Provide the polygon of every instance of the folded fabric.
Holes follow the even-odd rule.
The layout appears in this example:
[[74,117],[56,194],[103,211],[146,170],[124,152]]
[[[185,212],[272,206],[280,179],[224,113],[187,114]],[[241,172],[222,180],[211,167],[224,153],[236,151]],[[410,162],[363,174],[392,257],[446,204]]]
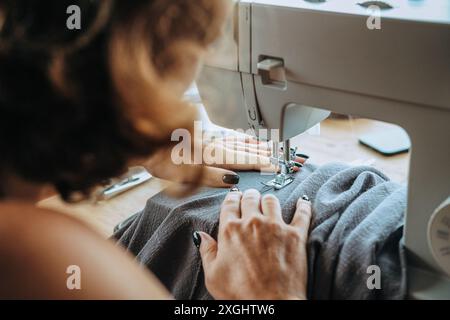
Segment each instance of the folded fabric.
[[[313,215],[308,243],[308,298],[313,299],[403,299],[406,293],[406,277],[404,251],[401,243],[406,202],[406,188],[390,181],[385,175],[371,167],[351,167],[341,164],[330,164],[318,168],[308,164],[296,175],[293,183],[282,190],[269,192],[275,194],[281,201],[284,220],[289,223],[293,216],[297,200],[305,193],[313,203]],[[150,269],[170,291],[176,299],[212,299],[205,287],[199,252],[192,242],[192,232],[203,231],[217,237],[220,206],[228,190],[203,188],[194,195],[181,199],[174,199],[162,193],[150,199],[145,208],[130,224],[117,232],[114,237],[136,257],[138,261]],[[240,173],[241,178],[239,187],[242,191],[253,187],[264,192],[268,189],[262,184],[272,177],[253,172]],[[374,274],[373,267],[379,268],[380,288],[369,285]]]

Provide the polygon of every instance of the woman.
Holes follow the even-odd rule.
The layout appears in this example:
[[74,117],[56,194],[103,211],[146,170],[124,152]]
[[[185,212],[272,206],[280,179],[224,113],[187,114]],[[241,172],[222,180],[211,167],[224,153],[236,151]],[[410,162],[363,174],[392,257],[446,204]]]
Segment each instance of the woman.
[[[82,26],[80,30],[69,30],[66,26],[66,10],[74,1],[2,0],[0,4],[0,198],[0,298],[89,299],[139,299],[170,298],[167,291],[150,272],[139,266],[132,257],[112,243],[101,238],[80,222],[56,212],[36,208],[34,204],[45,187],[54,187],[66,201],[72,201],[89,196],[94,188],[107,179],[120,174],[130,165],[144,161],[151,172],[162,177],[198,185],[202,183],[223,186],[234,180],[221,177],[235,174],[225,169],[176,166],[169,170],[160,164],[169,162],[171,132],[181,127],[191,131],[197,110],[180,100],[182,94],[195,77],[203,54],[220,33],[228,9],[226,1],[208,0],[75,1],[81,10]],[[244,192],[230,192],[222,205],[218,241],[203,233],[196,240],[200,247],[208,290],[215,298],[278,299],[304,299],[306,287],[306,239],[311,211],[308,200],[299,200],[297,211],[291,225],[285,224],[281,218],[279,201],[273,196],[262,197],[255,189]],[[75,264],[81,271],[81,290],[68,290],[66,270]],[[244,149],[251,153],[254,148],[244,144]],[[226,142],[219,147],[227,149]]]

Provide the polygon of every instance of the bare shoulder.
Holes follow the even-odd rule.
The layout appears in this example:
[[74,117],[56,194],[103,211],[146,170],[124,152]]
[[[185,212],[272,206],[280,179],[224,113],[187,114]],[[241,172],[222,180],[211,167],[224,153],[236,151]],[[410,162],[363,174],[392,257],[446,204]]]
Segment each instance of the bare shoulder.
[[[117,299],[168,298],[167,292],[151,273],[139,266],[129,254],[115,244],[99,235],[81,222],[67,215],[49,210],[38,208],[32,205],[16,203],[2,203],[0,207],[0,272],[0,298],[89,299]],[[72,270],[81,270],[80,288],[70,288],[67,283]]]
[[32,204],[13,202],[0,203],[0,249],[6,241],[9,245],[14,241],[23,242],[30,239],[27,237],[33,237],[38,235],[45,238],[52,231],[56,231],[62,227],[64,229],[70,229],[74,228],[81,230],[87,228],[82,223],[68,216],[50,210],[38,208]]
[[63,214],[55,211],[38,207],[30,203],[23,203],[10,201],[8,202],[0,202],[0,223],[2,222],[7,223],[20,222],[23,218],[36,219],[50,219],[54,218],[62,221],[78,223],[78,221]]

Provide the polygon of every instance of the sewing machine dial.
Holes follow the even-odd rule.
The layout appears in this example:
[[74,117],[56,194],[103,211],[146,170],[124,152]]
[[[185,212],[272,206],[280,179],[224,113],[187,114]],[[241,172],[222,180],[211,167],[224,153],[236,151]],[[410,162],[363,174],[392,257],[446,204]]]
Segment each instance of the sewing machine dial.
[[431,218],[428,229],[428,238],[430,247],[434,257],[439,266],[450,276],[450,198],[448,198],[435,212]]

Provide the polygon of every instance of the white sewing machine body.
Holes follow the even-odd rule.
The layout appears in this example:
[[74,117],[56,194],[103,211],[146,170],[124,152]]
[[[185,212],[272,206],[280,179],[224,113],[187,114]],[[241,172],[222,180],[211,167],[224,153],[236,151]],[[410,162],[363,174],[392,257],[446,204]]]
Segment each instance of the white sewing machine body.
[[327,117],[330,111],[384,121],[400,125],[408,132],[412,143],[408,190],[408,205],[405,228],[404,244],[408,253],[408,289],[410,298],[450,298],[450,240],[436,239],[434,232],[443,226],[442,221],[447,221],[450,233],[450,203],[446,202],[450,197],[450,1],[436,0],[429,7],[429,1],[388,1],[394,8],[381,11],[381,30],[371,30],[367,27],[368,11],[353,0],[331,0],[321,3],[313,3],[302,0],[256,0],[237,2],[227,32],[214,57],[208,61],[197,83],[209,117],[214,123],[231,129],[264,128],[280,130],[280,141],[285,141],[309,129]]

